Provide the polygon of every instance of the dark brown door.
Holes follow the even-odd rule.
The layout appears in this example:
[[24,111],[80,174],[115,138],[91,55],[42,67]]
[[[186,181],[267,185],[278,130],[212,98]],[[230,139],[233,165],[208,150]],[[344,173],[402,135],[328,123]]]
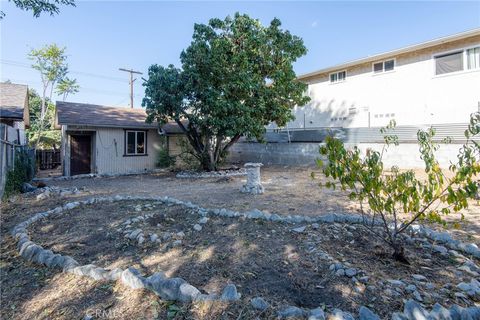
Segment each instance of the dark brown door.
[[70,171],[71,175],[86,174],[91,172],[91,135],[71,135]]

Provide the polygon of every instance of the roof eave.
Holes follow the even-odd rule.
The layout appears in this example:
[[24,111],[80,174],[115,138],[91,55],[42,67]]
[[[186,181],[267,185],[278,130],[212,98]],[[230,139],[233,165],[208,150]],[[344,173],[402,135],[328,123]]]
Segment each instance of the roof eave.
[[357,65],[374,61],[409,52],[411,52],[431,47],[439,45],[444,43],[461,40],[467,38],[480,35],[480,28],[477,28],[460,33],[440,38],[401,48],[374,55],[359,59],[350,61],[330,67],[322,69],[312,72],[300,75],[297,78],[297,80],[304,80],[338,70],[343,69]]

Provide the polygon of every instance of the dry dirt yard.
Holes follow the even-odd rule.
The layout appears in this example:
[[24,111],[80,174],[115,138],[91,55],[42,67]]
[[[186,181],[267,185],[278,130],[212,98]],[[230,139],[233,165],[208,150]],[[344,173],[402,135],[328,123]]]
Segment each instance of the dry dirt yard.
[[[320,215],[333,212],[355,212],[358,207],[339,192],[317,188],[318,180],[311,180],[309,168],[268,167],[262,170],[262,178],[266,191],[264,195],[252,196],[238,192],[245,178],[235,177],[228,179],[178,179],[171,173],[125,177],[85,179],[47,182],[49,186],[70,187],[85,187],[87,192],[62,198],[55,196],[38,202],[33,196],[21,196],[15,202],[2,204],[0,266],[2,319],[83,319],[87,313],[98,319],[231,319],[276,318],[271,309],[261,312],[253,310],[249,303],[250,297],[261,296],[274,306],[293,305],[306,308],[325,307],[328,311],[335,307],[356,314],[360,305],[368,306],[383,317],[401,308],[404,300],[413,297],[406,285],[414,285],[428,307],[439,301],[446,306],[453,304],[471,305],[472,301],[455,296],[452,287],[462,280],[468,280],[470,275],[457,269],[462,262],[454,258],[447,258],[417,243],[407,245],[410,267],[391,260],[388,251],[380,243],[373,241],[360,228],[342,224],[309,226],[302,232],[293,231],[294,226],[280,223],[213,217],[197,232],[193,228],[200,218],[188,213],[184,208],[149,202],[128,202],[98,204],[77,208],[62,216],[37,222],[29,228],[32,240],[53,251],[72,256],[81,263],[93,263],[107,268],[133,266],[148,275],[161,270],[169,276],[179,276],[206,292],[217,292],[228,283],[234,283],[242,294],[240,302],[225,304],[200,303],[185,305],[163,301],[147,290],[128,290],[119,284],[91,280],[28,263],[17,254],[14,241],[8,234],[13,226],[34,214],[67,202],[94,196],[111,195],[162,195],[190,201],[208,208],[227,208],[240,211],[258,209],[280,214]],[[459,239],[479,244],[480,216],[478,204],[473,202],[459,230],[452,230]],[[141,244],[124,236],[124,222],[143,213],[153,213],[153,217],[135,223],[132,227],[142,229],[147,239],[152,234],[158,235],[160,242],[145,241]],[[357,271],[354,282],[351,277],[334,274],[328,256]],[[427,279],[420,281],[412,280],[412,274],[423,274]],[[387,281],[402,279],[405,285]]]

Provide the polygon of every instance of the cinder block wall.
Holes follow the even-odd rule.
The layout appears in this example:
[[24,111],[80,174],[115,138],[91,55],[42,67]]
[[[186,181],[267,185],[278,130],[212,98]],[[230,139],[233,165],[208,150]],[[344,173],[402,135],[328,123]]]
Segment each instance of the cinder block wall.
[[[305,166],[311,166],[315,165],[315,160],[320,157],[319,150],[320,143],[269,143],[265,144],[257,143],[248,143],[244,142],[235,144],[230,150],[229,160],[232,162],[261,162],[267,164]],[[420,158],[418,143],[404,143],[396,147],[392,145],[384,155],[384,163],[387,168],[395,165],[402,169],[419,168],[424,168],[424,164]],[[459,148],[463,145],[459,144],[442,144],[436,154],[439,162],[442,167],[446,168],[450,165],[450,161],[455,161]],[[361,143],[357,145],[364,154],[368,148],[381,151],[383,144],[377,143]],[[346,145],[349,149],[355,145],[348,143]]]

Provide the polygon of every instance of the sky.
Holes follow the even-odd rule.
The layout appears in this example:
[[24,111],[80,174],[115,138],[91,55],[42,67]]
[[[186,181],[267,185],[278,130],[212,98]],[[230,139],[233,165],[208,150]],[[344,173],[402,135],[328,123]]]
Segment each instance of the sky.
[[[480,27],[480,1],[464,2],[407,2],[377,1],[373,2],[355,1],[348,2],[294,1],[241,1],[188,2],[142,1],[76,1],[76,7],[62,7],[59,15],[52,16],[45,14],[35,19],[31,13],[20,10],[9,1],[0,0],[1,9],[7,15],[0,22],[0,71],[1,81],[10,80],[14,83],[22,83],[40,92],[41,84],[38,72],[30,68],[31,62],[27,57],[29,50],[51,43],[66,47],[71,78],[76,78],[80,86],[80,93],[67,97],[69,101],[115,106],[129,106],[129,74],[118,70],[120,68],[133,68],[146,74],[149,66],[154,64],[179,66],[179,54],[190,44],[194,23],[207,23],[210,18],[223,18],[236,12],[245,13],[267,25],[275,16],[282,21],[282,27],[303,39],[309,52],[294,64],[295,73],[301,74],[348,61]],[[134,107],[140,107],[143,95],[142,80],[138,79],[134,85],[135,96]]]

